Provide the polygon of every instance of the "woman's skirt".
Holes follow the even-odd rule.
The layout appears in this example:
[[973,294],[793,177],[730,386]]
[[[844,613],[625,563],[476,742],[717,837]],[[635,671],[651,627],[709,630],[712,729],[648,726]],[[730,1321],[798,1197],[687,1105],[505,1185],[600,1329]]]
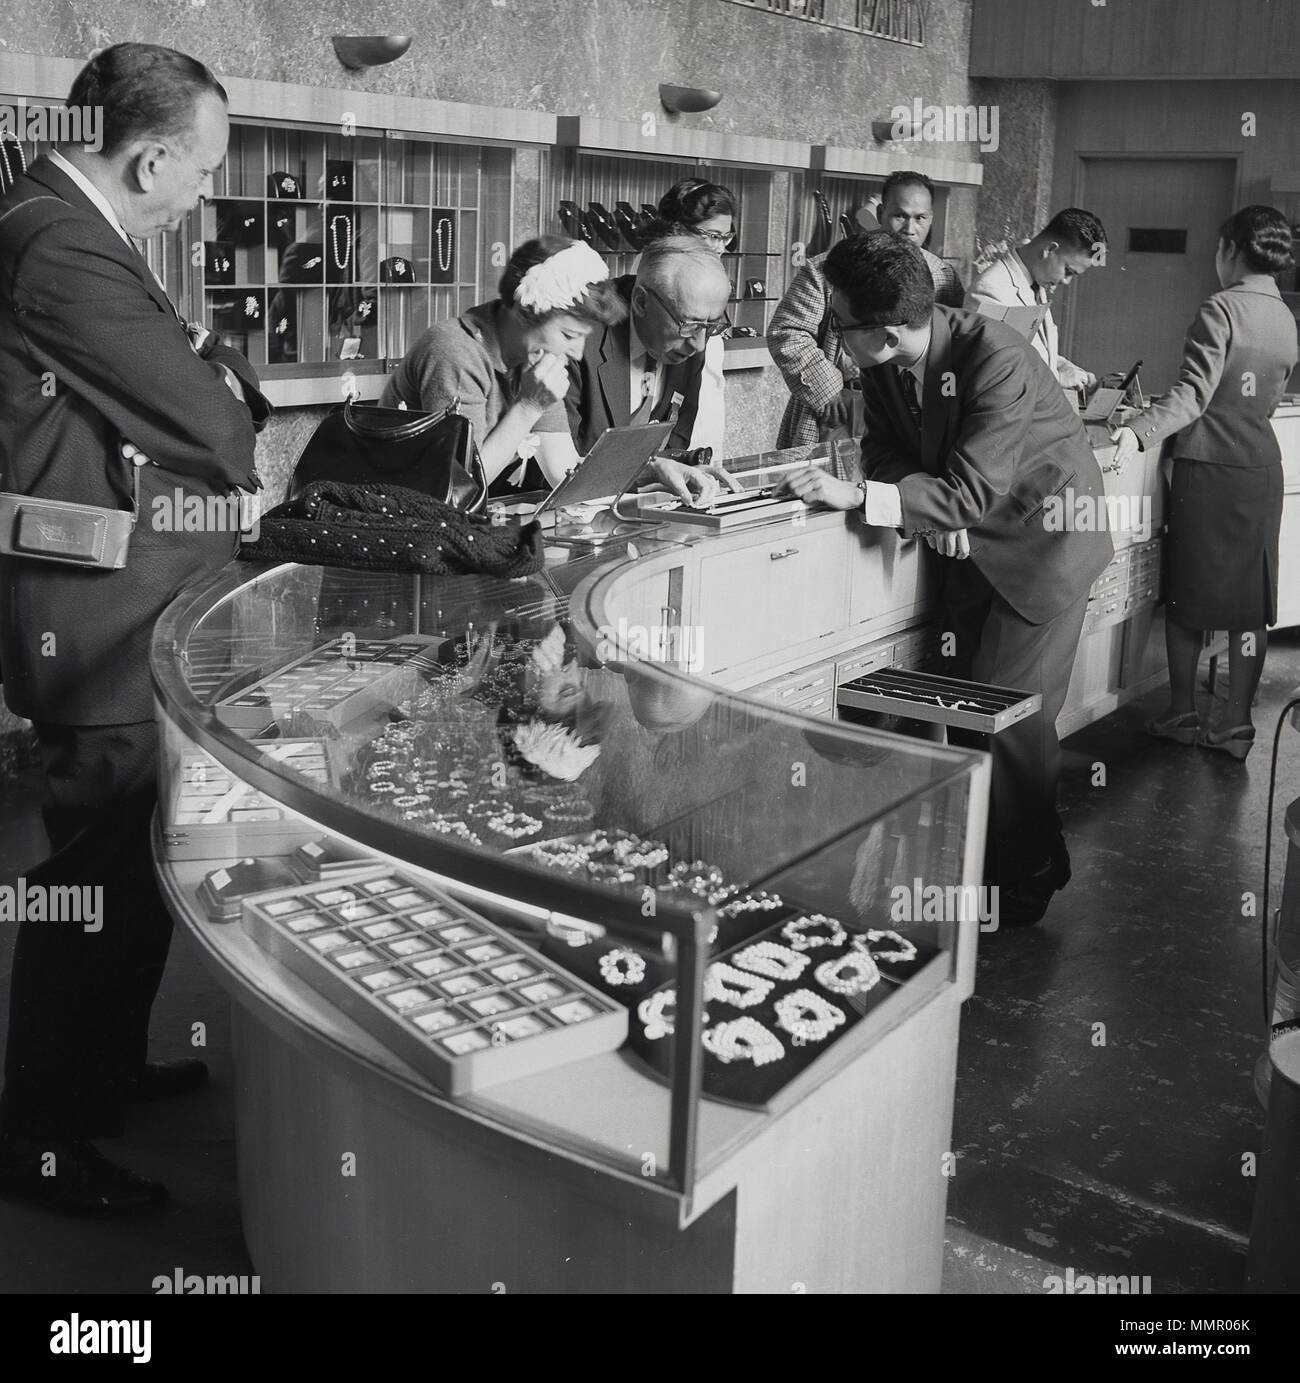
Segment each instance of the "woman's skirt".
[[1247,468],[1180,458],[1174,462],[1165,543],[1165,584],[1166,617],[1191,629],[1248,630],[1271,626],[1277,618],[1278,556],[1284,482],[1281,464]]

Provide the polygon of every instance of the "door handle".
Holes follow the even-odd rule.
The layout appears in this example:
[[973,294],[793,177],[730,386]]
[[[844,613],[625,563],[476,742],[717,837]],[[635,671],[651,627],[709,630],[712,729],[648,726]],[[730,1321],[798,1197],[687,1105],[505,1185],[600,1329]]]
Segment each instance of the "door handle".
[[796,547],[790,547],[780,551],[773,551],[769,552],[769,559],[773,561],[781,560],[798,554],[800,550]]

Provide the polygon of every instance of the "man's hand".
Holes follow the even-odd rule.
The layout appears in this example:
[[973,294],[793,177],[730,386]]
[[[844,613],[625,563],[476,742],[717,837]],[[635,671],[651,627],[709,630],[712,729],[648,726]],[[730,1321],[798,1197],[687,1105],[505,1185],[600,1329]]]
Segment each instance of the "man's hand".
[[970,549],[967,529],[961,529],[925,535],[925,540],[930,547],[941,555],[961,560],[969,557]]
[[651,462],[651,472],[658,481],[683,501],[696,507],[709,504],[725,486],[734,492],[743,488],[736,479],[719,466],[690,466],[668,458],[656,457]]
[[1114,456],[1108,469],[1118,473],[1123,471],[1128,462],[1138,455],[1141,449],[1136,433],[1129,426],[1120,426],[1112,438],[1116,448]]
[[837,479],[821,468],[813,466],[804,470],[792,472],[783,482],[782,491],[794,495],[808,504],[818,504],[837,510],[846,511],[861,507],[863,503],[862,491],[855,484]]

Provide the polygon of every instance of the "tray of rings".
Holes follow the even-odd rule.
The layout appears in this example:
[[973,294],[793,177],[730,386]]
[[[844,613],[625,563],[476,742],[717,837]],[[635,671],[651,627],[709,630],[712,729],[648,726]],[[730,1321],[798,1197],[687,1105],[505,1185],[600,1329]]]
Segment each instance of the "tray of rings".
[[837,705],[993,734],[1036,713],[1041,707],[1041,695],[956,679],[925,672],[891,668],[871,672],[837,687]]
[[[917,945],[894,930],[848,928],[836,919],[817,913],[798,912],[712,960],[705,971],[702,1094],[723,1102],[759,1108],[937,954],[936,948]],[[676,1009],[676,987],[666,983],[641,997],[633,1014],[629,1045],[662,1079],[669,1078]]]
[[[259,855],[290,855],[304,842],[318,834],[318,829],[246,784],[202,750],[187,748],[182,753],[170,787],[165,821],[161,833],[165,854],[172,859],[225,859],[240,854],[255,837]],[[265,758],[298,772],[321,787],[330,784],[330,773],[325,743],[317,739],[283,739],[251,742]]]
[[338,727],[376,707],[388,708],[392,701],[417,689],[416,673],[437,667],[437,653],[445,641],[437,638],[408,637],[382,640],[343,635],[227,694],[213,704],[220,721],[234,729],[256,730],[281,717],[297,712]]
[[498,926],[431,886],[381,865],[346,875],[244,897],[243,925],[258,944],[444,1092],[457,1096],[617,1049],[626,1041],[628,1011]]

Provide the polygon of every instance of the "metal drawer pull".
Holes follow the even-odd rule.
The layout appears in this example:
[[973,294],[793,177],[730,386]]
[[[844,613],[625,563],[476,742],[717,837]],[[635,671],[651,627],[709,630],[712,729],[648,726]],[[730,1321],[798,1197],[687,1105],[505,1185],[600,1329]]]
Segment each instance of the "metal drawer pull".
[[783,559],[793,555],[797,555],[800,550],[796,547],[790,547],[779,552],[769,552],[769,558],[774,561]]

